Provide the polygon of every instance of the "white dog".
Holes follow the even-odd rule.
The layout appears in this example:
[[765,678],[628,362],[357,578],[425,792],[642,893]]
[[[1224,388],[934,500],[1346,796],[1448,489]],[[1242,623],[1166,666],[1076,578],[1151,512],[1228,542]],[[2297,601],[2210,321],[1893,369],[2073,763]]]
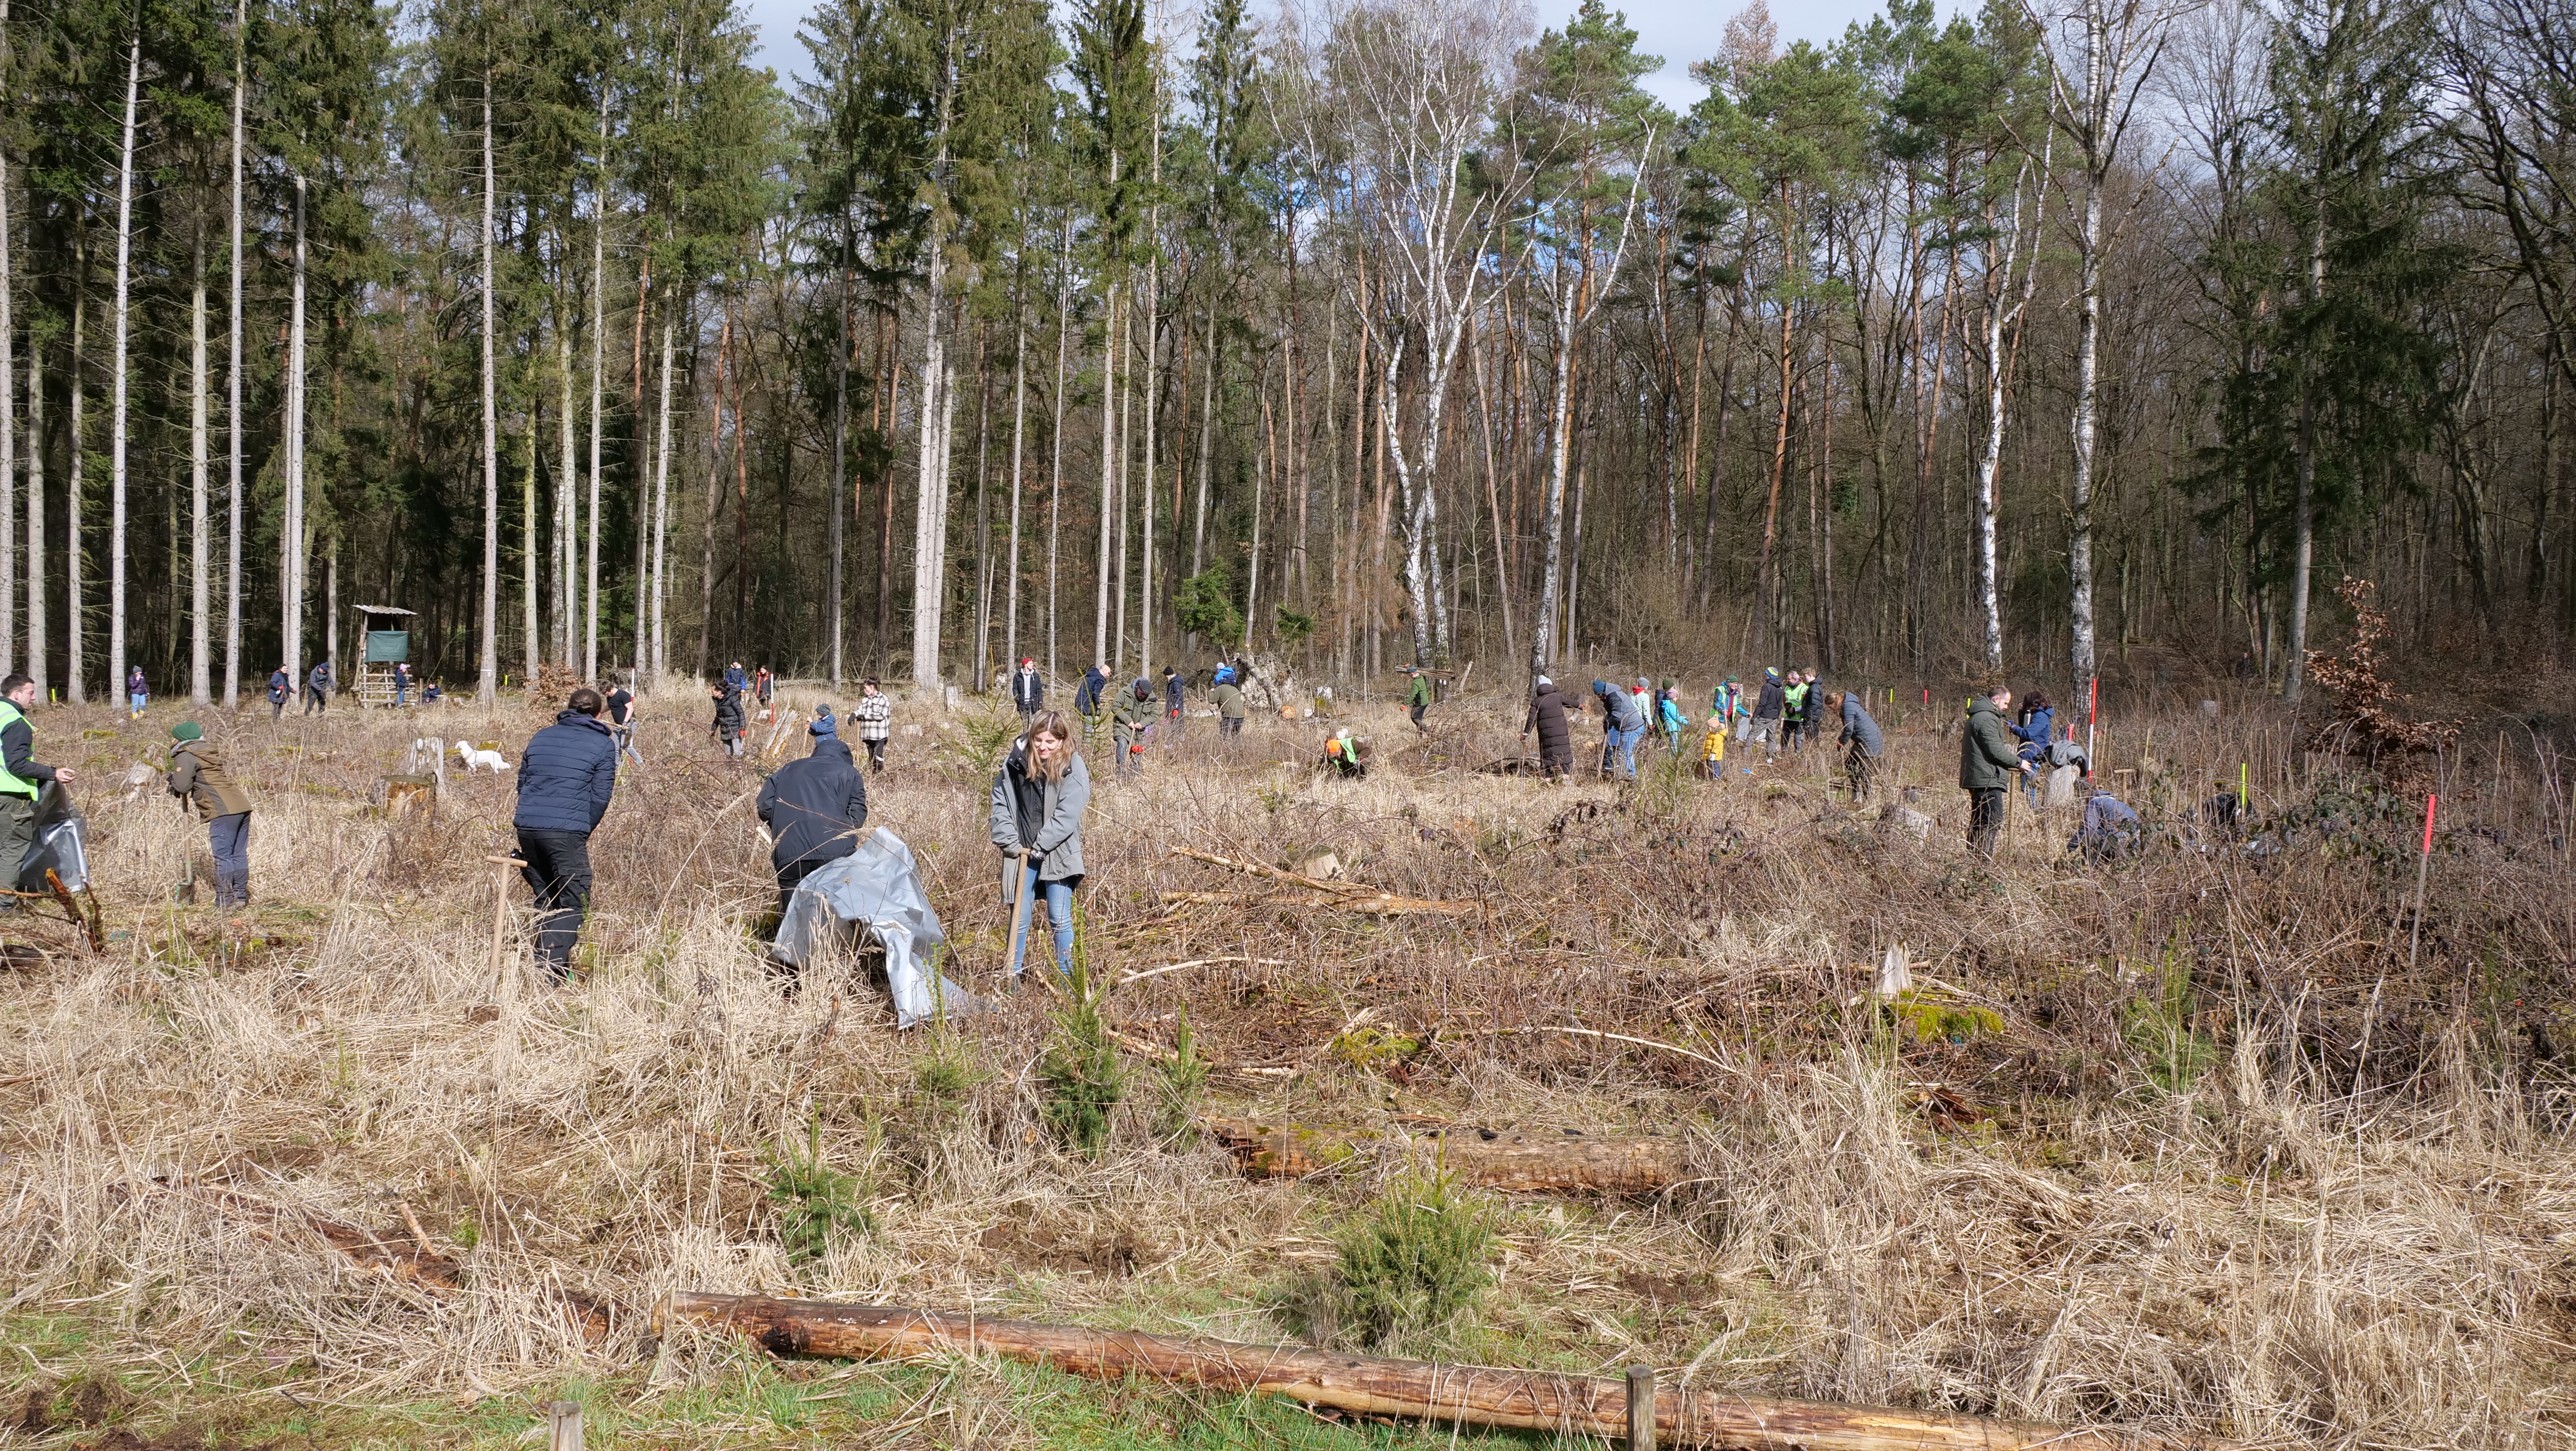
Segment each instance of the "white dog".
[[468,774],[477,769],[490,769],[496,773],[512,769],[512,765],[496,751],[476,749],[470,742],[459,740],[454,743],[456,750],[465,762]]

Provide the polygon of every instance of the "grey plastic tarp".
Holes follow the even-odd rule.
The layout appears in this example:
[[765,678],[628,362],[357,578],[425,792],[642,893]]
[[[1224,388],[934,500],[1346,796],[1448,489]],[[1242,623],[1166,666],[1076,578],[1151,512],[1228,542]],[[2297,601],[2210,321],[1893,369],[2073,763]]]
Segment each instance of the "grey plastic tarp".
[[800,969],[854,945],[862,931],[883,946],[898,1028],[906,1030],[939,1017],[956,1017],[984,1010],[985,1004],[932,968],[945,944],[944,931],[923,887],[913,855],[902,840],[881,828],[867,834],[851,855],[832,862],[803,878],[793,895],[773,940],[775,957]]
[[79,891],[87,885],[85,823],[67,792],[56,782],[48,781],[40,791],[33,824],[35,837],[25,858],[18,864],[14,887],[19,892],[50,893],[45,871],[52,869],[66,891]]

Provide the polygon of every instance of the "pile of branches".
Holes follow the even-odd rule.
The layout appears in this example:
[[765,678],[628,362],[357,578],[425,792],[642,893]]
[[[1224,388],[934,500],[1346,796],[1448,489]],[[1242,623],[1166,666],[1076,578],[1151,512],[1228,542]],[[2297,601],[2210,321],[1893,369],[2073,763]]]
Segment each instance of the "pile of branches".
[[2405,700],[2384,677],[2380,642],[2388,635],[2388,620],[2375,604],[2375,587],[2371,580],[2347,577],[2337,592],[2355,615],[2351,638],[2340,655],[2308,652],[2309,677],[2339,698],[2338,712],[2309,733],[2308,748],[2363,757],[2390,791],[2404,797],[2421,793],[2432,762],[2457,741],[2459,722],[2417,719],[2403,710]]

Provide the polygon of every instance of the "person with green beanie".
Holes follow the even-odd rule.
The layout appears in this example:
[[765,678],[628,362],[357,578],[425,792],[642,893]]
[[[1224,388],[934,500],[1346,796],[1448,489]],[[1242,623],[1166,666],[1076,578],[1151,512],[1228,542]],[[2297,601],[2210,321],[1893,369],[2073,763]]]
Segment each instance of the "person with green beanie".
[[190,720],[172,727],[172,768],[165,779],[169,792],[207,823],[210,847],[215,861],[216,906],[219,910],[245,906],[249,903],[249,827],[252,804],[246,792],[233,780],[196,722]]

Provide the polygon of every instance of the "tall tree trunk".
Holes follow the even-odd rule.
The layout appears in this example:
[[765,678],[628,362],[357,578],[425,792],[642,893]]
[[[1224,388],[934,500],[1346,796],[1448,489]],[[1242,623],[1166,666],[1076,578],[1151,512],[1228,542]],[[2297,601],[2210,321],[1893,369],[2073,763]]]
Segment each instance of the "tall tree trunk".
[[1774,638],[1775,550],[1778,532],[1778,513],[1788,452],[1793,391],[1794,308],[1786,298],[1782,299],[1777,368],[1779,399],[1762,539],[1757,558],[1755,603],[1749,642],[1758,653],[1767,657],[1777,655],[1779,644]]
[[[1102,369],[1102,419],[1100,433],[1099,537],[1096,556],[1095,601],[1095,646],[1092,663],[1110,663],[1110,592],[1115,571],[1111,551],[1120,507],[1115,486],[1119,445],[1116,423],[1120,290],[1114,281],[1105,289]],[[1111,159],[1111,180],[1115,183],[1118,161],[1114,152]]]
[[1025,492],[1024,468],[1026,325],[1018,290],[1015,285],[1013,302],[1014,324],[1014,368],[1012,438],[1010,472],[1010,514],[1005,597],[1005,668],[1016,671],[1020,657],[1019,635],[1023,496]]
[[1070,260],[1071,219],[1068,211],[1061,224],[1059,252],[1059,309],[1054,390],[1051,401],[1050,446],[1050,496],[1047,556],[1047,669],[1050,682],[1059,679],[1058,584],[1064,479],[1063,440],[1068,363],[1071,275]]
[[[2294,538],[2286,665],[2284,669],[2282,699],[2293,706],[2300,701],[2305,672],[2306,639],[2314,553],[2316,428],[2313,387],[2304,375],[2301,382],[2298,422],[2298,446],[2293,513]],[[2311,315],[2318,308],[2326,279],[2325,212],[2320,195],[2308,239],[2305,300]]]
[[481,396],[483,447],[483,545],[477,702],[488,709],[495,702],[498,674],[499,480],[496,355],[497,300],[496,296],[495,215],[496,170],[489,57],[481,104],[482,189],[480,230]]
[[[651,301],[650,256],[648,251],[639,269],[632,343],[629,389],[634,496],[633,533],[635,549],[632,648],[630,676],[639,691],[650,676],[650,552],[653,457],[646,440],[644,390],[647,373],[646,342]],[[658,431],[661,410],[658,406],[652,418]]]
[[592,263],[590,296],[591,332],[588,485],[588,526],[584,538],[582,681],[596,685],[602,681],[599,669],[599,601],[604,383],[604,336],[607,313],[605,293],[604,244],[607,216],[604,162],[606,143],[606,100],[603,94],[600,130],[603,169],[595,184]]
[[49,698],[46,518],[44,466],[44,349],[40,346],[30,347],[27,392],[28,431],[26,521],[26,672],[38,689],[40,698]]
[[916,409],[919,418],[911,654],[913,683],[932,691],[941,687],[940,654],[949,473],[946,432],[953,401],[948,395],[954,381],[946,359],[946,339],[942,328],[945,278],[943,229],[934,225],[931,243],[920,401]]
[[668,671],[667,602],[668,597],[667,552],[670,483],[672,374],[675,368],[675,321],[671,314],[682,300],[675,296],[665,303],[656,427],[657,434],[650,530],[650,603],[648,676],[657,686]]
[[227,542],[224,707],[229,710],[238,708],[242,642],[242,495],[244,456],[243,400],[245,316],[243,302],[244,237],[244,162],[247,80],[246,53],[247,0],[236,0],[234,15],[236,50],[232,92],[232,119],[230,155],[227,380]]
[[[16,363],[14,311],[15,251],[6,146],[0,146],[0,674],[18,670],[15,590],[18,563],[17,494]],[[0,78],[13,72],[8,26],[9,0],[0,0]],[[30,448],[41,445],[33,436],[31,404]]]
[[74,244],[73,313],[70,356],[68,421],[70,440],[66,488],[67,659],[66,696],[74,704],[85,703],[85,536],[83,515],[85,479],[86,410],[85,406],[86,242],[84,217],[76,221],[84,234]]
[[1210,307],[1207,320],[1197,483],[1189,574],[1195,576],[1204,571],[1204,547],[1210,495],[1214,437],[1216,433],[1217,322],[1215,309]]
[[[211,704],[210,521],[208,492],[210,459],[210,366],[208,336],[208,309],[205,272],[206,242],[202,219],[192,226],[190,313],[190,697],[199,708]],[[0,586],[0,598],[5,598],[5,586]]]
[[523,537],[522,560],[523,627],[521,688],[532,691],[545,655],[540,606],[540,573],[542,526],[538,511],[537,477],[542,435],[538,364],[537,339],[530,337],[531,396],[524,433],[521,521]]
[[127,465],[128,453],[133,175],[140,78],[140,17],[138,12],[129,47],[129,63],[121,133],[114,297],[110,438],[111,491],[109,617],[109,674],[112,694],[120,698],[126,684]]
[[[1556,341],[1549,438],[1549,471],[1540,510],[1543,548],[1540,594],[1533,620],[1530,666],[1532,677],[1547,674],[1556,663],[1558,651],[1556,632],[1561,600],[1559,580],[1566,576],[1565,516],[1571,459],[1572,407],[1574,356],[1571,321],[1577,307],[1561,276],[1555,287]],[[1573,643],[1569,635],[1564,644],[1569,650]]]
[[577,543],[579,514],[577,432],[578,412],[574,391],[575,372],[571,330],[577,306],[566,277],[567,300],[557,320],[559,464],[555,481],[553,514],[555,541],[548,557],[555,572],[555,625],[550,634],[558,662],[571,669],[579,659],[578,610],[579,578]]
[[[2098,399],[2098,344],[2101,309],[2103,201],[2110,161],[2099,126],[2088,128],[2083,211],[2079,226],[2075,396],[2072,425],[2068,563],[2070,576],[2071,684],[2080,699],[2096,672],[2093,606],[2091,507],[2094,484]],[[2089,0],[2086,13],[2086,105],[2098,108],[2105,79],[2106,20],[2102,0]]]
[[848,608],[845,593],[845,492],[848,488],[847,451],[852,309],[852,238],[844,216],[839,261],[831,482],[832,505],[829,518],[827,587],[830,615],[829,635],[830,681],[837,692],[845,681],[845,625]]

